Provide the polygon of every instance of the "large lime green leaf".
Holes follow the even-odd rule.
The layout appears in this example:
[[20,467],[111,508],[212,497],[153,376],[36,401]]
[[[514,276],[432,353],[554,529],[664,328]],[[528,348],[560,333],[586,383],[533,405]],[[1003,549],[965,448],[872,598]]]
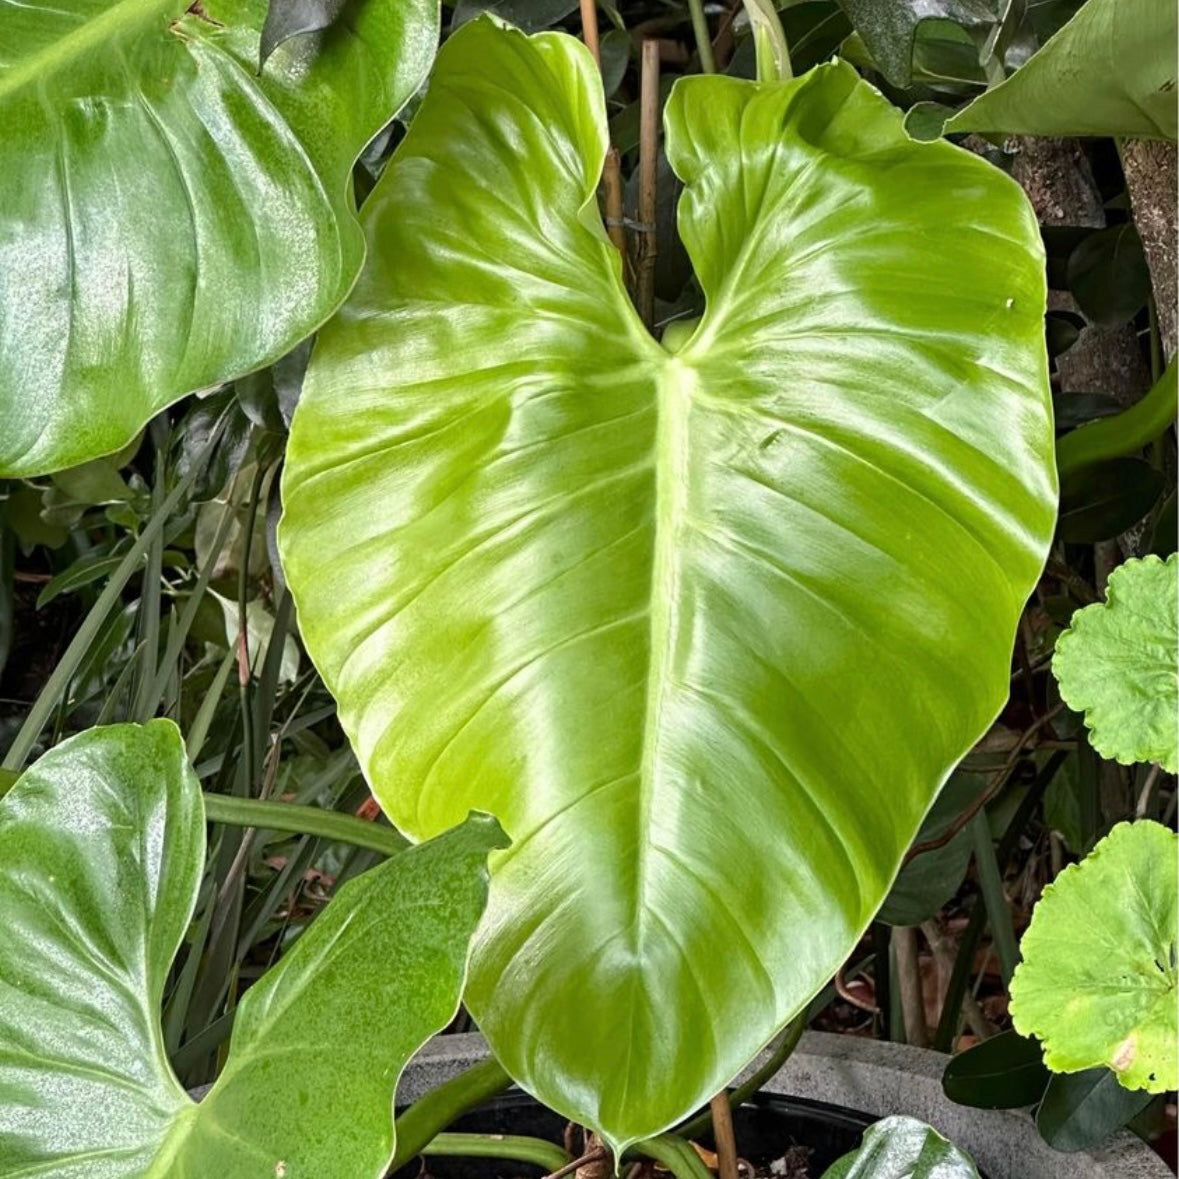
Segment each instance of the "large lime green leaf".
[[418,87],[430,64],[437,33],[437,0],[361,0],[324,35],[287,41],[258,76],[259,34],[267,9],[260,0],[61,0],[0,0],[0,304],[0,474],[28,474],[68,467],[123,446],[152,415],[185,394],[268,364],[317,327],[345,296],[363,260],[363,237],[353,215],[350,175],[355,155]]
[[1179,940],[1179,884],[1176,879],[1177,835],[1156,822],[1141,821],[1117,825],[1082,862],[1067,867],[1045,890],[1021,943],[1022,960],[1011,981],[1011,1015],[1018,1031],[1043,1040],[1045,1064],[1058,1073],[1073,1073],[1105,1065],[1114,1071],[1123,1086],[1157,1093],[1176,1088],[1179,1081],[1177,944]]
[[662,347],[646,335],[627,300],[593,200],[607,142],[603,103],[589,53],[565,35],[526,36],[481,19],[448,41],[410,133],[364,210],[371,257],[354,295],[320,337],[289,441],[281,546],[309,651],[330,684],[370,782],[400,828],[424,838],[477,806],[500,816],[516,844],[493,863],[492,898],[476,944],[467,999],[505,1067],[542,1100],[622,1144],[661,1130],[719,1089],[824,984],[871,919],[940,784],[1004,701],[1013,628],[1051,537],[1055,493],[1042,331],[1043,269],[1034,217],[1009,179],[950,144],[912,144],[893,109],[844,64],[771,86],[711,76],[677,82],[666,116],[668,157],[687,185],[679,223],[710,304],[702,323]]
[[1128,764],[1155,760],[1170,774],[1179,769],[1179,629],[1176,618],[1176,604],[1179,599],[1179,554],[1164,561],[1154,555],[1128,561],[1110,574],[1106,602],[1088,606],[1074,614],[1069,628],[1058,638],[1052,665],[1063,698],[1072,709],[1083,711],[1092,744],[1103,756]]
[[1177,18],[1175,0],[1087,0],[1078,13],[1011,77],[974,100],[945,124],[946,131],[981,131],[1053,136],[1134,136],[1175,140],[1177,119],[1176,64]]
[[291,952],[246,994],[238,1010],[227,1067],[199,1108],[176,1082],[165,1056],[158,1015],[168,970],[191,916],[204,856],[203,807],[178,731],[167,721],[90,730],[52,750],[22,776],[0,804],[0,1105],[0,1173],[8,1179],[210,1179],[351,1179],[378,1174],[392,1153],[392,1093],[404,1063],[457,1009],[471,933],[484,907],[487,851],[504,843],[496,822],[482,816],[347,883]]

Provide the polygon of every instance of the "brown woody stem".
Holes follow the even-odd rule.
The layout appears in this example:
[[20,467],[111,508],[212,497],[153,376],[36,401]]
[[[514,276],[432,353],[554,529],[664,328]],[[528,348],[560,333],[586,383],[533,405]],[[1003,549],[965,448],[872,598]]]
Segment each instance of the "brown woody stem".
[[654,324],[655,270],[657,251],[655,224],[657,213],[657,187],[659,111],[660,46],[657,39],[643,41],[641,60],[639,179],[639,196],[638,209],[639,231],[637,301],[640,315],[649,330]]

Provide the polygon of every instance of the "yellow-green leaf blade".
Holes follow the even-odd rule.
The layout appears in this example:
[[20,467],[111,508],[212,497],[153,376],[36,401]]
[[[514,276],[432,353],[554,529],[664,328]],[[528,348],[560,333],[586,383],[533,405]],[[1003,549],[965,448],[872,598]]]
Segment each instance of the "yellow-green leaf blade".
[[310,653],[325,676],[371,783],[399,828],[423,837],[476,805],[499,815],[515,843],[495,864],[488,912],[477,939],[467,1000],[505,1068],[547,1103],[623,1144],[662,1130],[720,1089],[827,980],[872,917],[942,780],[1002,705],[1014,625],[1052,534],[1055,494],[1042,323],[1042,261],[1034,219],[1011,181],[956,148],[912,145],[887,105],[843,67],[771,87],[711,78],[679,83],[667,115],[669,156],[689,183],[680,221],[710,303],[702,324],[673,354],[641,335],[592,202],[606,142],[601,98],[587,52],[565,36],[529,37],[477,20],[449,40],[414,125],[364,211],[371,259],[352,299],[321,335],[292,430],[279,541]]

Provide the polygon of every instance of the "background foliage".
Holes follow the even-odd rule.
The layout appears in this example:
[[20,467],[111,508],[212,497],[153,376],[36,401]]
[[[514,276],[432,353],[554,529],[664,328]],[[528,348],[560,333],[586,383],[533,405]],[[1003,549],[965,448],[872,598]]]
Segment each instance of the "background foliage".
[[[1174,163],[1159,146],[1109,138],[1145,127],[1060,124],[1061,102],[1028,102],[1029,123],[965,142],[1024,186],[1040,219],[1051,295],[1045,330],[1061,453],[1085,452],[1099,425],[1133,402],[1156,406],[1148,425],[1062,471],[1061,517],[1046,570],[1020,622],[1007,704],[992,731],[970,752],[941,808],[917,836],[890,904],[818,1003],[817,1025],[959,1049],[1010,1024],[1005,989],[1018,957],[1017,940],[1044,885],[1125,818],[1152,817],[1174,826],[1174,779],[1156,764],[1121,765],[1101,758],[1050,673],[1055,641],[1078,609],[1102,600],[1112,571],[1127,557],[1168,556],[1175,548],[1175,448],[1163,369],[1174,348],[1173,271],[1158,248],[1160,210],[1175,204],[1155,183]],[[12,476],[0,485],[0,735],[8,777],[34,755],[92,724],[170,716],[181,726],[202,787],[215,799],[292,801],[372,823],[378,841],[397,838],[376,813],[336,718],[335,706],[301,648],[292,605],[275,552],[279,473],[309,351],[305,343],[266,368],[155,414],[136,437],[127,437],[159,403],[148,406],[121,435],[122,451],[48,475]],[[240,1000],[254,979],[293,944],[339,885],[376,861],[378,854],[320,837],[215,823],[194,915],[163,991],[165,1050],[185,1083],[210,1079],[222,1061]],[[853,0],[802,0],[781,10],[797,73],[838,52],[915,120],[936,103],[936,129],[986,94],[990,106],[1015,90],[1016,71],[1075,15],[1076,0],[1023,4],[897,5],[898,19],[880,27]],[[603,53],[610,135],[621,154],[631,221],[637,211],[638,38],[660,37],[666,78],[699,68],[687,6],[637,0],[609,8]],[[1100,1101],[1104,1075],[1039,1079],[1041,1130],[1074,1149],[1139,1111]],[[673,220],[677,181],[661,165],[655,317],[661,327],[704,310]],[[1087,111],[1110,79],[1174,78],[1166,30],[1121,49],[1108,69],[1085,74]],[[443,12],[443,37],[489,7],[532,28],[579,28],[573,3],[464,0]],[[737,7],[709,9],[714,52],[724,73],[751,76],[753,49]],[[363,152],[351,175],[358,201],[367,197],[418,105],[413,101]],[[1172,6],[1138,0],[1126,27],[1174,18]],[[48,171],[33,198],[46,208],[58,180]],[[1083,141],[1034,137],[1092,131]],[[243,368],[231,365],[207,376],[210,383]]]

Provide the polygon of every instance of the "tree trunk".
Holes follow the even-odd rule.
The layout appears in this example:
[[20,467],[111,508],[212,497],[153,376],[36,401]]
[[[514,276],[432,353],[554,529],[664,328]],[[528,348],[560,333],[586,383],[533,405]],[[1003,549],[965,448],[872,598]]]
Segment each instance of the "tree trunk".
[[1175,144],[1144,140],[1128,140],[1121,144],[1122,159],[1133,216],[1141,238],[1150,271],[1164,355],[1168,361],[1175,355],[1177,309],[1176,218],[1179,189],[1177,153]]

